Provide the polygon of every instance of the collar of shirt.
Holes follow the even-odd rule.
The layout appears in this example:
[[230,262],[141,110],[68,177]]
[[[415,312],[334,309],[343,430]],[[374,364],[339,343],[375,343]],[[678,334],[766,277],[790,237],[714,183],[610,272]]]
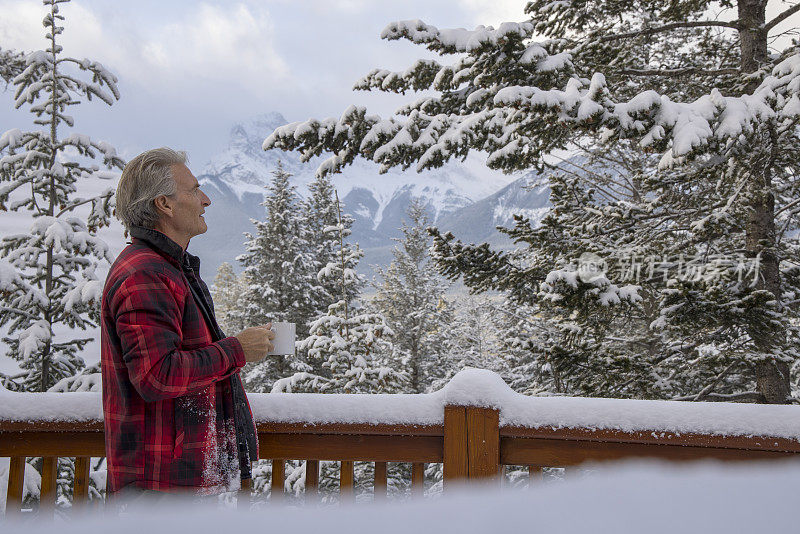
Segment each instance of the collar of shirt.
[[133,226],[129,232],[132,237],[144,241],[180,266],[187,268],[195,272],[199,272],[200,262],[199,258],[183,250],[181,246],[176,243],[164,234],[156,230],[137,226]]

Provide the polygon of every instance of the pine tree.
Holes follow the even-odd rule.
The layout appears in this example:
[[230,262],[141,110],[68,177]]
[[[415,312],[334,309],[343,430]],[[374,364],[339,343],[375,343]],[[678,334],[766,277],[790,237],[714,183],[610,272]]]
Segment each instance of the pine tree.
[[[115,76],[98,63],[64,56],[57,40],[63,31],[58,6],[68,0],[44,0],[51,9],[43,20],[50,48],[25,55],[23,72],[14,78],[16,108],[27,106],[36,117],[33,123],[46,127],[43,131],[8,130],[0,138],[0,209],[28,213],[32,220],[29,233],[3,236],[0,248],[0,325],[7,328],[8,355],[21,362],[20,367],[28,372],[23,381],[26,389],[44,391],[64,377],[75,374],[84,364],[79,352],[92,338],[74,338],[70,335],[55,335],[54,328],[59,325],[82,330],[98,324],[100,295],[103,285],[95,273],[99,260],[111,260],[107,246],[96,234],[98,228],[109,224],[113,191],[110,187],[99,196],[77,197],[79,181],[113,177],[91,161],[99,157],[108,169],[122,168],[123,163],[112,146],[83,134],[63,135],[63,127],[73,127],[74,119],[65,113],[68,107],[96,97],[110,105],[119,98]],[[89,82],[80,77],[83,72],[91,76]],[[79,216],[88,208],[88,217]]]
[[[311,258],[305,241],[300,204],[294,186],[290,184],[291,174],[285,171],[279,161],[263,205],[266,209],[266,219],[262,221],[252,221],[256,228],[256,234],[247,234],[246,252],[237,258],[242,263],[249,285],[244,295],[244,310],[248,326],[265,324],[271,321],[282,321],[296,323],[298,337],[302,338],[308,333],[307,322],[313,315],[312,287],[314,263]],[[269,391],[274,381],[289,374],[294,370],[295,356],[275,356],[248,367],[243,376],[250,391]]]
[[443,347],[446,351],[439,366],[437,375],[432,383],[432,389],[439,389],[445,386],[455,374],[467,367],[471,367],[492,370],[505,378],[507,374],[509,354],[501,352],[503,339],[500,327],[503,316],[498,312],[495,297],[468,295],[458,297],[453,304],[453,315],[443,336]]
[[[630,212],[643,214],[652,224],[654,209],[638,208],[643,201],[661,204],[653,192],[643,185],[643,178],[653,171],[653,155],[617,148],[610,150],[586,150],[562,164],[548,178],[553,209],[537,229],[521,218],[508,234],[529,248],[504,261],[509,265],[533,265],[540,280],[539,288],[510,283],[508,289],[514,300],[538,315],[549,332],[530,341],[533,361],[546,366],[554,392],[584,395],[648,398],[670,398],[692,389],[692,383],[707,375],[705,366],[695,361],[695,368],[676,373],[673,364],[678,360],[669,356],[667,337],[650,326],[659,317],[658,288],[641,278],[635,280],[639,285],[612,283],[610,278],[623,282],[627,276],[600,276],[584,280],[577,271],[583,253],[619,263],[636,255],[668,255],[676,240],[670,226],[637,227],[635,232],[606,232],[602,219],[619,224],[619,210],[626,206]],[[455,250],[441,238],[439,251],[446,255]],[[695,326],[695,340],[707,334]],[[688,243],[681,243],[686,252]],[[625,219],[629,224],[634,215]],[[442,265],[449,263],[442,257]]]
[[[320,166],[321,173],[337,172],[360,155],[388,167],[435,168],[474,149],[486,152],[489,167],[510,171],[542,168],[547,155],[559,150],[575,151],[588,142],[590,148],[625,149],[635,142],[637,151],[660,153],[657,164],[622,174],[621,181],[630,180],[636,202],[563,180],[564,194],[573,193],[584,209],[586,235],[626,234],[632,238],[644,228],[643,244],[631,239],[628,257],[658,245],[669,251],[688,245],[686,252],[716,271],[714,277],[667,276],[650,296],[603,278],[575,281],[579,257],[554,268],[551,262],[514,264],[507,255],[484,246],[464,246],[447,236],[435,236],[443,270],[479,289],[501,289],[513,296],[536,293],[525,301],[563,303],[553,317],[567,328],[575,312],[588,322],[575,339],[581,355],[608,346],[625,314],[633,314],[642,325],[652,302],[658,318],[652,326],[666,337],[649,336],[645,343],[664,344],[667,356],[684,375],[698,357],[709,363],[701,374],[681,380],[694,397],[712,400],[711,392],[722,384],[722,398],[777,403],[789,401],[790,366],[796,361],[798,272],[796,243],[798,176],[796,123],[800,114],[800,55],[795,47],[771,55],[767,45],[777,25],[800,11],[795,5],[768,22],[764,0],[739,0],[721,7],[736,7],[738,20],[728,22],[709,16],[716,4],[686,0],[664,3],[604,3],[536,1],[526,4],[527,21],[471,30],[443,30],[417,20],[392,23],[382,33],[387,40],[406,39],[443,56],[457,55],[449,65],[426,59],[401,72],[376,69],[355,85],[358,89],[403,93],[409,90],[435,90],[398,110],[398,117],[384,120],[352,105],[339,119],[313,120],[279,128],[265,142],[265,148],[301,149],[306,157],[330,150],[334,155]],[[545,240],[522,218],[511,235],[534,249]],[[760,266],[753,287],[739,280],[738,254]],[[609,357],[623,374],[639,363],[625,347]],[[655,351],[644,350],[643,373],[658,363]],[[697,330],[705,342],[684,348],[680,342]],[[636,177],[646,188],[636,192]],[[731,373],[742,375],[730,383]],[[577,230],[562,233],[574,238]]]
[[328,371],[329,376],[314,375],[307,372],[302,372],[276,384],[277,391],[305,391],[341,393],[368,393],[391,392],[399,379],[395,369],[382,365],[376,358],[387,343],[383,338],[392,333],[381,314],[371,313],[340,300],[330,306],[328,312],[311,323],[310,335],[300,342],[300,347],[308,352],[310,359],[322,360],[322,367]]
[[[383,315],[362,305],[357,298],[364,285],[364,278],[355,271],[363,252],[356,244],[349,244],[345,238],[350,235],[349,222],[342,215],[338,197],[336,194],[337,223],[321,229],[324,233],[338,238],[337,256],[317,274],[320,285],[334,291],[334,302],[311,322],[308,336],[297,344],[298,352],[307,354],[307,361],[296,365],[297,371],[274,382],[272,393],[314,392],[319,393],[378,393],[397,392],[407,385],[405,377],[392,357],[394,352],[389,339],[393,334]],[[334,462],[322,462],[320,466],[320,492],[329,493],[338,486],[339,471]],[[304,467],[299,464],[290,465],[290,473],[287,478],[293,492],[298,493],[304,486]],[[371,463],[358,463],[355,467],[356,480],[370,480]],[[253,484],[264,486],[269,467],[261,464]],[[389,473],[395,479],[403,468],[395,466]]]
[[223,262],[218,269],[212,285],[211,292],[214,303],[215,314],[221,329],[230,335],[234,335],[246,328],[246,318],[241,304],[246,291],[249,286],[245,272],[238,277],[229,263]]
[[349,295],[359,295],[364,285],[364,278],[356,272],[356,267],[364,252],[356,245],[351,245],[345,241],[350,231],[341,220],[341,210],[337,195],[336,199],[338,223],[323,230],[339,237],[339,258],[325,266],[318,275],[320,282],[332,288],[334,279],[339,285],[339,300],[329,305],[327,311],[311,322],[309,335],[298,344],[298,349],[307,351],[309,361],[317,361],[323,372],[314,372],[314,366],[310,365],[301,371],[276,382],[272,392],[307,391],[337,393],[370,393],[395,391],[405,379],[404,375],[396,370],[384,355],[392,355],[391,344],[388,339],[393,333],[383,316],[366,308],[356,299],[351,299]]
[[373,284],[377,291],[375,298],[369,303],[385,317],[390,328],[395,334],[392,338],[393,352],[391,359],[402,363],[409,380],[408,393],[423,393],[430,390],[433,380],[441,375],[446,351],[445,341],[449,328],[450,305],[444,297],[447,286],[437,272],[429,257],[428,250],[431,240],[427,233],[428,219],[425,212],[425,205],[419,198],[413,198],[407,210],[408,220],[403,222],[402,228],[403,238],[397,239],[398,245],[392,250],[394,259],[386,269],[379,268],[377,272],[382,282]]
[[501,302],[492,307],[495,312],[495,325],[499,333],[500,350],[505,367],[503,377],[507,384],[517,392],[528,395],[553,394],[565,394],[560,372],[553,364],[550,356],[559,346],[555,339],[562,340],[558,330],[554,328],[552,322],[544,318],[539,310],[533,306],[516,304],[507,298],[503,298]]
[[[339,262],[339,238],[338,231],[327,231],[338,226],[340,220],[348,235],[354,221],[348,213],[340,213],[337,204],[338,195],[329,176],[317,175],[309,187],[309,196],[304,202],[304,211],[307,215],[304,221],[305,238],[314,263],[314,275],[318,274],[329,264]],[[342,298],[348,301],[354,300],[358,293],[358,287],[354,285],[346,286],[347,294],[343,297],[341,293],[342,287],[340,281],[333,276],[319,278],[312,292],[315,316],[319,316],[327,311],[329,305]]]
[[6,85],[10,83],[24,70],[25,64],[24,53],[9,49],[5,49],[0,48],[0,78]]

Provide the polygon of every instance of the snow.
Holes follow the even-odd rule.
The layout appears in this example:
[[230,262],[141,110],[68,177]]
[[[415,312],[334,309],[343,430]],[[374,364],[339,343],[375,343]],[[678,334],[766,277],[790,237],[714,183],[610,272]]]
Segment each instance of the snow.
[[51,335],[48,322],[42,320],[33,322],[28,328],[21,331],[18,337],[19,343],[19,351],[24,359],[29,359],[31,354],[35,353],[51,339]]
[[518,61],[523,64],[528,64],[533,62],[548,55],[546,49],[542,47],[540,43],[531,43],[526,49]]
[[[460,372],[441,390],[428,394],[278,394],[249,394],[248,398],[256,420],[260,422],[304,422],[312,425],[330,423],[443,425],[444,406],[450,404],[499,408],[501,425],[540,428],[579,428],[632,432],[697,433],[725,436],[767,436],[790,439],[800,439],[800,419],[797,407],[786,405],[770,405],[565,397],[530,397],[516,393],[507,386],[499,375],[487,370],[468,368]],[[0,420],[89,421],[102,419],[100,393],[16,393],[0,390]]]
[[49,422],[67,421],[72,422],[84,422],[99,421],[103,420],[101,397],[100,393],[85,392],[63,393],[16,393],[0,388],[0,420],[20,421],[33,420]]
[[[190,531],[199,534],[222,532],[244,532],[262,529],[268,520],[270,530],[292,532],[367,533],[404,534],[409,531],[474,533],[535,531],[580,534],[587,532],[602,534],[670,534],[686,532],[795,532],[797,528],[795,487],[800,476],[800,465],[793,463],[765,465],[739,465],[702,463],[683,466],[637,462],[582,471],[565,479],[535,482],[529,490],[498,489],[482,487],[447,489],[438,499],[413,499],[400,505],[395,502],[330,506],[296,505],[281,510],[278,503],[256,504],[249,510],[224,509],[207,502],[193,506],[187,503],[169,501],[160,506],[129,510],[123,514],[87,514],[78,520],[60,521],[56,527],[61,534],[77,534],[112,531],[116,534],[129,534]],[[32,534],[53,532],[53,522],[27,520],[19,518],[20,528]]]
[[17,146],[23,138],[23,134],[21,130],[16,128],[4,132],[0,138],[0,150],[3,150],[10,145],[13,146]]
[[566,51],[561,53],[548,56],[537,63],[537,70],[543,72],[549,72],[562,70],[568,66],[572,66],[572,55]]
[[13,290],[15,285],[22,283],[22,280],[17,269],[5,260],[0,258],[0,290],[5,291],[9,291]]
[[405,35],[412,41],[418,43],[433,43],[458,52],[470,52],[478,49],[487,44],[495,45],[501,40],[510,35],[516,35],[522,38],[528,37],[533,33],[534,25],[530,22],[504,22],[496,30],[491,26],[479,26],[474,30],[467,30],[463,28],[449,29],[439,29],[420,20],[405,20],[389,24],[381,33],[381,38],[391,40],[398,39]]
[[578,271],[573,269],[557,269],[549,272],[544,282],[550,286],[562,281],[571,287],[576,288],[578,287]]
[[520,208],[505,205],[501,200],[495,206],[492,213],[495,225],[509,226],[513,224],[513,220],[514,215],[519,215],[530,220],[533,227],[538,225],[550,211],[550,207],[532,208]]

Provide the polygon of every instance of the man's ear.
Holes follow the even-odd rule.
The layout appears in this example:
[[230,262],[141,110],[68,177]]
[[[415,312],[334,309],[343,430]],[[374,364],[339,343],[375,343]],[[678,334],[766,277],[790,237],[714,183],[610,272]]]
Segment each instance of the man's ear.
[[154,201],[155,206],[158,212],[169,217],[173,217],[173,212],[172,203],[167,196],[162,195],[155,198]]

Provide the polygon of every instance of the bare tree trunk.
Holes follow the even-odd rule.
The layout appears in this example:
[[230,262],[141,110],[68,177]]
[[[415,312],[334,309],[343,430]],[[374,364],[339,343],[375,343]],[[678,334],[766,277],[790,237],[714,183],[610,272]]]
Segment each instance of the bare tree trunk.
[[[763,153],[751,161],[759,163],[751,166],[750,196],[751,202],[746,235],[746,248],[752,259],[760,255],[758,288],[770,291],[779,305],[782,293],[779,258],[776,252],[775,213],[775,199],[772,187],[772,173],[778,141],[769,125],[764,133]],[[740,24],[741,66],[744,73],[754,72],[766,64],[768,57],[767,32],[763,30],[766,17],[766,0],[738,0],[738,11]],[[788,364],[777,361],[774,357],[755,363],[755,371],[758,391],[763,395],[766,403],[785,404],[790,396],[789,371]],[[759,351],[766,354],[773,352],[775,344],[769,333],[758,332],[753,328],[749,333]],[[755,89],[757,82],[753,81],[747,92]]]

